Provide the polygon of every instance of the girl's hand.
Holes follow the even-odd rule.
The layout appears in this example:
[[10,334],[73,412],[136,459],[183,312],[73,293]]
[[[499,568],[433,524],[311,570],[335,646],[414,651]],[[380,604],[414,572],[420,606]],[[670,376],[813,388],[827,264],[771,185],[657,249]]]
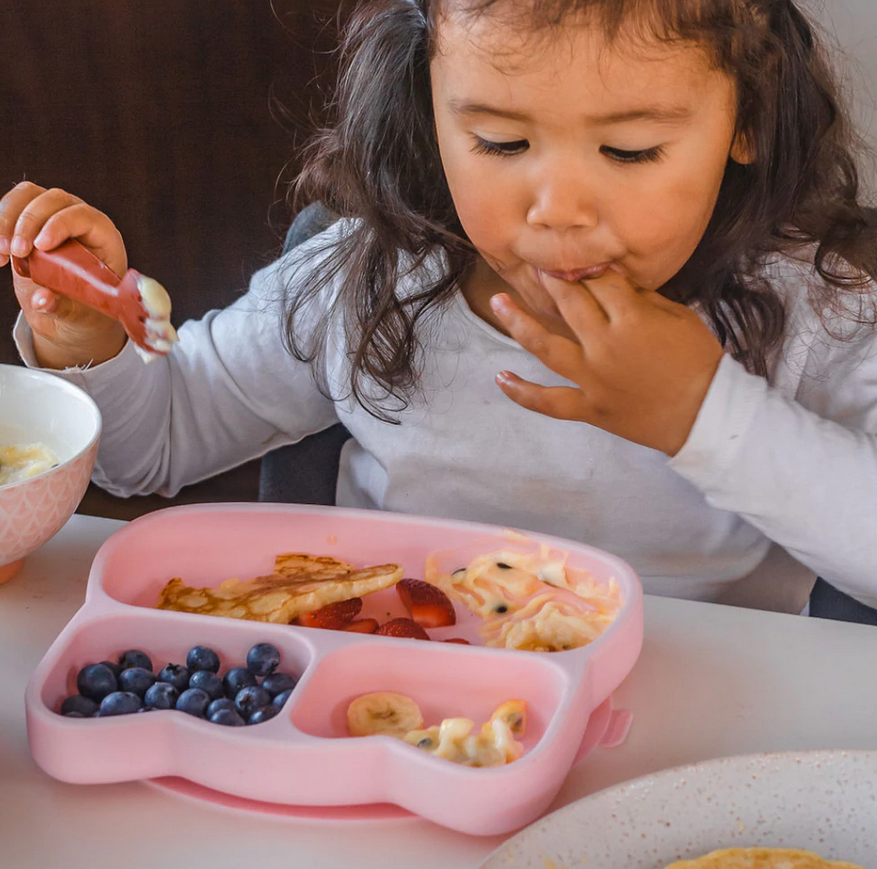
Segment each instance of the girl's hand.
[[542,274],[543,285],[578,341],[551,333],[504,294],[493,295],[490,306],[514,339],[552,370],[576,385],[568,387],[543,387],[502,371],[496,381],[508,397],[525,408],[556,418],[582,421],[672,456],[684,445],[724,352],[721,345],[698,315],[683,305],[669,301],[656,292],[637,289],[620,273],[610,269],[598,278],[573,284]]
[[[7,265],[11,255],[26,257],[33,247],[48,252],[70,238],[75,238],[93,252],[121,277],[127,269],[127,257],[123,241],[116,227],[106,215],[63,190],[42,188],[28,181],[17,185],[0,200],[0,266]],[[57,369],[103,362],[118,354],[127,340],[124,330],[118,322],[93,309],[50,291],[13,271],[13,283],[17,299],[34,336],[34,350],[41,366]]]

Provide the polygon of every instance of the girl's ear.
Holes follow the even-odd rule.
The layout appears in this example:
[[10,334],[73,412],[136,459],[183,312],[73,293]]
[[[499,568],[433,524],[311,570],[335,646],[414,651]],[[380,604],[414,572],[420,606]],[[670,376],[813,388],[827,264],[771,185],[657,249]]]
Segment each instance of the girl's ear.
[[735,162],[742,165],[747,165],[755,162],[755,154],[750,137],[746,131],[738,131],[733,140],[729,156]]

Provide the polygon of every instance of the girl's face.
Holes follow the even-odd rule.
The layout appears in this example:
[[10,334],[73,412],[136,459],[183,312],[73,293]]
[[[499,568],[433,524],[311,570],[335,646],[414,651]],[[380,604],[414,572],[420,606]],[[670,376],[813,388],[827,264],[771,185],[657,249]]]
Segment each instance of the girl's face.
[[704,52],[696,46],[617,41],[608,43],[597,28],[570,24],[556,35],[520,35],[520,30],[489,14],[476,23],[446,17],[440,22],[438,49],[431,66],[436,132],[447,179],[462,226],[483,258],[506,283],[511,294],[545,324],[557,323],[560,315],[539,281],[543,271],[572,282],[604,270],[610,264],[646,290],[660,288],[685,264],[702,237],[712,213],[729,156],[744,163],[745,148],[735,143],[735,89],[729,77],[712,68]]

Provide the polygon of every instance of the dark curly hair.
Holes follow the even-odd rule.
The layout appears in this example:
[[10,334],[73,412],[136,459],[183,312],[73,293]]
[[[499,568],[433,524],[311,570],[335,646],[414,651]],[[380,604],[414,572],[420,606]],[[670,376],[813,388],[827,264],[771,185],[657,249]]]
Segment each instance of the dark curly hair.
[[[333,108],[334,121],[313,138],[294,191],[297,203],[318,200],[340,215],[358,218],[331,250],[315,247],[312,254],[327,257],[285,301],[287,347],[295,357],[313,363],[320,387],[327,390],[320,354],[332,315],[342,317],[351,365],[350,395],[377,417],[393,422],[393,412],[405,408],[419,381],[418,352],[425,315],[449,299],[477,256],[458,220],[444,175],[434,131],[429,74],[439,17],[451,8],[455,15],[505,15],[531,34],[548,33],[576,13],[594,16],[610,40],[632,31],[646,38],[697,43],[736,84],[738,128],[755,157],[749,166],[729,161],[711,221],[693,256],[660,292],[680,303],[702,307],[724,347],[750,371],[763,375],[784,330],[784,304],[760,272],[766,256],[806,244],[815,247],[814,266],[823,282],[809,282],[810,303],[819,315],[859,309],[857,323],[875,324],[872,280],[877,280],[877,236],[859,201],[852,132],[831,69],[811,25],[791,0],[366,0],[350,18],[341,47],[341,70]],[[330,313],[305,342],[295,331],[298,313],[341,273],[345,284]],[[400,278],[438,252],[446,268],[402,299],[396,295]],[[381,398],[363,387],[369,378],[377,384]],[[858,294],[863,305],[849,306],[850,296]]]

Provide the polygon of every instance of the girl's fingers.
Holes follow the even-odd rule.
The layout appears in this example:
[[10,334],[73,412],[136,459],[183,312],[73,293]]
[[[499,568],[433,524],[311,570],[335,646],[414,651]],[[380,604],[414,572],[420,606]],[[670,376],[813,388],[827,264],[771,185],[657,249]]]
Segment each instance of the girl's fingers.
[[[60,212],[82,202],[78,198],[60,189],[50,189],[30,200],[21,211],[14,225],[11,252],[15,256],[28,256],[36,238],[40,235],[48,221]],[[62,238],[56,241],[54,246],[66,239]],[[40,245],[41,249],[46,249],[45,245]]]
[[508,371],[503,371],[496,375],[496,383],[508,397],[524,408],[553,418],[571,420],[586,420],[585,398],[581,390],[573,387],[546,387],[527,381]]
[[592,333],[594,329],[601,328],[609,322],[609,315],[600,302],[582,283],[564,281],[540,272],[540,283],[553,300],[567,325],[580,337]]
[[490,301],[492,309],[512,336],[523,348],[543,362],[548,368],[566,378],[574,381],[582,366],[582,349],[580,345],[567,338],[552,334],[511,300],[507,294],[501,293],[492,297]]
[[22,213],[32,201],[45,192],[44,188],[29,182],[23,182],[13,187],[0,201],[0,254],[4,259],[3,265],[8,262],[11,251],[11,246],[17,223]]
[[54,213],[47,219],[34,240],[34,246],[40,250],[51,250],[70,238],[79,240],[110,266],[119,276],[123,275],[127,267],[127,260],[121,235],[109,217],[102,212],[80,200],[76,200],[73,204]]
[[58,312],[59,302],[59,297],[48,289],[40,288],[33,293],[30,298],[30,305],[31,309],[38,313],[53,314]]
[[628,277],[613,269],[607,269],[603,274],[595,278],[583,280],[582,284],[607,314],[610,321],[621,319],[633,308],[642,304],[646,294],[635,286]]

